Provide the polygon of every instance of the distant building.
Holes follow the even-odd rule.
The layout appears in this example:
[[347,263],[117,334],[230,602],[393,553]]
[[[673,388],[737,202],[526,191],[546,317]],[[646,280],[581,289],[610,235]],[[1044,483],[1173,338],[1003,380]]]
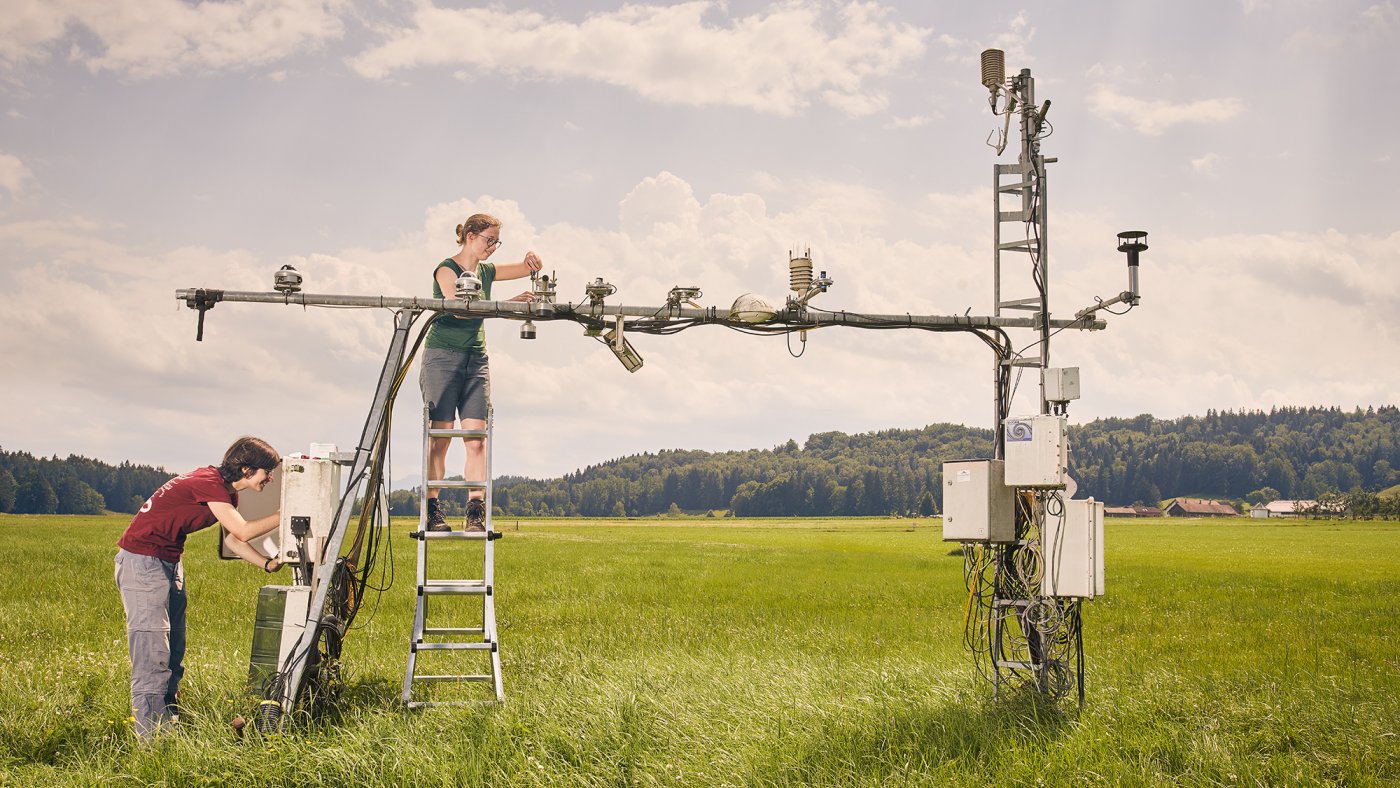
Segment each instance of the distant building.
[[1232,506],[1215,500],[1183,498],[1176,498],[1165,508],[1164,515],[1171,517],[1205,517],[1236,516],[1240,513]]
[[1105,515],[1110,516],[1133,517],[1158,517],[1162,516],[1161,510],[1157,507],[1138,505],[1140,506],[1114,507],[1105,507]]
[[1250,508],[1250,516],[1258,518],[1292,518],[1308,516],[1314,516],[1319,514],[1337,516],[1345,514],[1345,505],[1341,502],[1331,505],[1320,504],[1314,500],[1278,500],[1264,504],[1258,504]]

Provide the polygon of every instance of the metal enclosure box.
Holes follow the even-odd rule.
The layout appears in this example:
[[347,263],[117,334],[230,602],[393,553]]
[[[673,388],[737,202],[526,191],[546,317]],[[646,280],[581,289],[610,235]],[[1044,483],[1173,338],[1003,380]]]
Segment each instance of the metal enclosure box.
[[250,656],[249,687],[253,692],[260,693],[269,677],[282,669],[287,657],[302,634],[307,622],[311,588],[307,586],[263,586],[259,592],[256,617]]
[[1092,598],[1104,594],[1104,503],[1088,500],[1063,500],[1063,512],[1057,515],[1047,512],[1042,537],[1042,547],[1044,558],[1044,573],[1042,583],[1042,593],[1047,596]]
[[994,459],[945,462],[943,466],[943,540],[951,541],[1011,542],[1015,540],[1014,490],[1004,483],[1004,462]]
[[1005,484],[1014,487],[1047,488],[1063,488],[1066,484],[1067,450],[1066,432],[1068,419],[1062,415],[1040,415],[1023,417],[1008,418],[1005,423],[1004,457],[1005,461]]
[[1065,402],[1080,399],[1080,371],[1078,367],[1068,367],[1066,368],[1048,368],[1043,371],[1045,399],[1051,402]]
[[340,498],[341,467],[331,459],[290,456],[283,460],[281,471],[281,519],[278,530],[281,561],[290,562],[302,560],[293,530],[301,521],[308,529],[306,538],[309,549],[315,554],[319,554],[321,544],[329,537]]

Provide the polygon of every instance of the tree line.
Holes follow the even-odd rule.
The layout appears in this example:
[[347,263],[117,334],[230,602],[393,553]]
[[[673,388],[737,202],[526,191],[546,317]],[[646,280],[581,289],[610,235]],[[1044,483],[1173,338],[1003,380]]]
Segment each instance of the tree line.
[[[941,466],[944,461],[992,456],[992,430],[937,423],[920,429],[878,431],[855,435],[833,432],[813,434],[801,447],[793,440],[772,449],[713,453],[681,450],[639,454],[602,463],[556,479],[497,479],[496,506],[502,514],[525,516],[645,516],[672,511],[730,510],[736,516],[807,516],[934,514],[941,511]],[[1369,510],[1385,504],[1373,494],[1400,483],[1400,408],[1385,406],[1347,411],[1337,408],[1280,408],[1234,412],[1210,410],[1204,417],[1104,419],[1069,427],[1070,470],[1082,495],[1112,504],[1157,503],[1170,496],[1212,497],[1239,504],[1371,493],[1359,499]]]
[[[814,433],[800,446],[794,439],[771,449],[719,452],[664,450],[614,459],[553,479],[497,478],[494,504],[500,514],[522,516],[644,516],[675,512],[729,511],[736,516],[792,516],[933,515],[941,511],[942,462],[992,456],[992,430],[936,423],[919,429],[892,429],[853,435],[837,432]],[[1206,416],[1110,418],[1069,427],[1071,471],[1081,493],[1113,505],[1154,504],[1169,496],[1217,498],[1243,505],[1281,499],[1344,500],[1357,514],[1386,516],[1396,500],[1376,494],[1400,483],[1400,408],[1387,406],[1347,411],[1337,408],[1277,408],[1266,411],[1207,411]],[[0,449],[0,512],[57,513],[133,512],[172,474],[162,469],[123,463],[117,467],[79,456],[44,458]],[[414,491],[394,491],[389,502],[394,514],[417,514],[418,500]],[[465,490],[443,492],[450,513],[465,504]]]
[[163,469],[124,462],[116,466],[80,456],[42,458],[25,452],[8,452],[0,448],[0,513],[39,514],[98,514],[104,511],[135,513],[150,494],[175,475]]

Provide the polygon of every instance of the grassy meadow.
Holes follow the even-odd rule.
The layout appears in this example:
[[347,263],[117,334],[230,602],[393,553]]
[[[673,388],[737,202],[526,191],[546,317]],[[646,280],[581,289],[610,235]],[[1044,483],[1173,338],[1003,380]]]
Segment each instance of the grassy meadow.
[[[218,562],[210,531],[191,537],[185,558],[190,598],[190,642],[180,730],[150,746],[137,745],[130,732],[123,615],[112,579],[112,557],[125,517],[0,516],[0,705],[0,785],[882,785],[1400,785],[1400,524],[1388,522],[1108,521],[1108,595],[1085,605],[1086,706],[1049,706],[1016,692],[994,700],[961,643],[965,599],[961,559],[940,538],[938,520],[497,520],[497,600],[507,703],[404,713],[398,706],[413,608],[413,547],[407,520],[393,524],[392,585],[364,609],[345,645],[346,694],[339,713],[277,734],[236,736],[227,721],[254,708],[244,692],[256,592],[269,578],[244,562]],[[479,577],[473,545],[435,543],[434,556],[459,553],[460,572],[440,557],[434,576]]]

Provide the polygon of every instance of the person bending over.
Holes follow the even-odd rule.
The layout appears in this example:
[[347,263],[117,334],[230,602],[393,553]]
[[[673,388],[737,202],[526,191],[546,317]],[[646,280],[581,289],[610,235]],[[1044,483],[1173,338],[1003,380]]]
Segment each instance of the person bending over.
[[176,719],[179,684],[184,672],[187,598],[182,560],[183,546],[188,535],[220,522],[229,533],[225,543],[242,559],[271,573],[280,568],[280,561],[262,556],[248,542],[278,527],[280,511],[248,523],[236,509],[240,491],[261,491],[271,480],[281,458],[266,441],[246,436],[232,443],[218,466],[207,466],[175,477],[158,489],[142,506],[116,544],[115,578],[125,611],[131,671],[130,686],[136,734],[145,740]]

